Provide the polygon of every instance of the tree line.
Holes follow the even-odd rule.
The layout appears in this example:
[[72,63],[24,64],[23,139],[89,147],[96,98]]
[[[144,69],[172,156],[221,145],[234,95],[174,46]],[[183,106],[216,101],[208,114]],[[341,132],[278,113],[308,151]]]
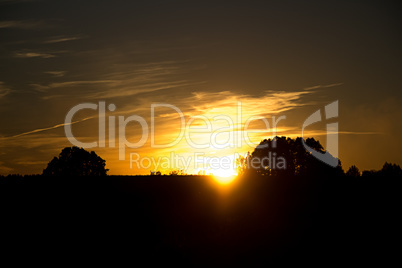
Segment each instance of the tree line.
[[[249,153],[236,159],[236,166],[239,175],[254,174],[264,176],[316,176],[323,175],[331,177],[336,176],[361,177],[402,177],[402,170],[399,165],[386,162],[383,166],[381,170],[366,170],[362,172],[353,164],[345,173],[340,160],[336,158],[337,164],[334,168],[320,161],[304,148],[303,142],[315,151],[323,154],[327,153],[319,141],[312,138],[303,139],[299,137],[293,139],[289,137],[279,137],[277,136],[271,139],[264,139],[254,150],[251,154]],[[109,169],[106,168],[106,161],[93,151],[89,152],[82,148],[74,146],[64,148],[59,155],[51,160],[43,171],[42,175],[47,176],[106,176]],[[170,171],[169,175],[187,175],[183,170]],[[161,175],[160,171],[155,172],[151,172],[151,175]]]

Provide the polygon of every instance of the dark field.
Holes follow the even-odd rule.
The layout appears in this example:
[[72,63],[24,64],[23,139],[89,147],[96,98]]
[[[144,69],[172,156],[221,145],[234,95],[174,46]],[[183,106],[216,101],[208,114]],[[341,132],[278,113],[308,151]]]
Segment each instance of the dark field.
[[48,178],[37,176],[0,178],[2,259],[9,258],[16,264],[22,261],[44,264],[115,264],[123,261],[129,264],[139,264],[140,260],[146,260],[147,264],[172,262],[185,265],[208,265],[212,266],[229,265],[249,265],[258,266],[272,263],[291,264],[387,264],[400,262],[401,198],[401,178],[311,178],[293,177],[285,178],[249,177],[239,178],[230,185],[219,185],[213,178],[206,176],[150,176],[138,177],[110,176],[103,178]]

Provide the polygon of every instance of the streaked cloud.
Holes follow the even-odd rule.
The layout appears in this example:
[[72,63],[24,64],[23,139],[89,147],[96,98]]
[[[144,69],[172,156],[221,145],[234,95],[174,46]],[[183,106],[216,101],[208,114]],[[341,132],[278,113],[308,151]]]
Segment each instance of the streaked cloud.
[[21,165],[39,165],[44,166],[49,162],[47,161],[33,161],[27,160],[23,160],[21,161],[17,161],[16,164]]
[[70,41],[82,39],[82,37],[76,36],[67,37],[63,36],[56,36],[58,37],[53,37],[48,40],[47,40],[42,43],[47,44],[49,44],[65,42]]
[[143,93],[158,91],[162,90],[188,86],[197,84],[184,80],[182,81],[164,82],[154,83],[150,83],[145,85],[139,86],[131,86],[119,87],[119,85],[115,85],[114,90],[107,90],[102,92],[98,92],[84,96],[87,98],[95,98],[93,99],[101,98],[108,99],[106,98],[124,97],[133,96],[138,94]]
[[[36,83],[31,85],[36,90],[40,92],[47,93],[41,99],[52,99],[76,93],[75,89],[79,91],[79,97],[83,99],[97,99],[122,98],[130,96],[134,96],[142,93],[146,93],[164,90],[171,90],[180,88],[185,89],[189,87],[206,83],[202,81],[178,80],[175,76],[189,71],[182,66],[183,62],[165,61],[167,62],[160,62],[144,64],[118,64],[113,66],[114,72],[107,73],[102,75],[102,79],[96,80],[78,80],[64,81],[55,83],[43,84]],[[73,90],[61,92],[59,91],[52,92],[51,89],[61,89],[64,88],[69,88]],[[45,72],[48,74],[56,75],[60,77],[61,73],[55,72]]]
[[[89,85],[100,84],[116,82],[112,80],[95,80],[91,81],[87,80],[89,81],[70,81],[54,83],[51,83],[47,85],[35,84],[30,84],[37,90],[43,92],[47,90],[59,88],[70,87],[80,86]],[[52,72],[48,72],[46,73],[50,73]]]
[[[31,149],[34,148],[42,148],[47,147],[46,150],[50,149],[49,147],[59,148],[65,145],[69,145],[68,139],[64,136],[56,135],[52,133],[48,133],[44,136],[43,133],[33,133],[30,135],[25,135],[19,136],[15,138],[8,137],[4,137],[0,138],[0,141],[4,141],[7,140],[7,142],[1,142],[0,146],[3,149],[10,148],[14,151],[16,147],[21,148]],[[85,138],[81,137],[76,137],[83,141],[85,141]],[[44,159],[37,158],[36,161],[44,161]],[[19,152],[14,152],[17,153]]]
[[[180,135],[181,131],[187,132],[191,137],[191,141],[198,145],[209,144],[206,148],[193,148],[186,138],[182,138],[172,147],[160,149],[153,148],[148,144],[135,150],[141,155],[156,155],[167,158],[173,151],[177,154],[190,156],[196,153],[207,155],[213,150],[216,157],[223,157],[238,153],[242,154],[255,148],[261,140],[278,135],[284,135],[288,133],[296,133],[298,128],[283,121],[276,127],[273,123],[274,116],[278,117],[289,111],[294,110],[309,104],[308,98],[304,97],[314,92],[303,90],[294,92],[276,91],[267,91],[261,96],[226,91],[214,92],[188,92],[186,96],[169,95],[162,92],[156,96],[142,99],[142,105],[131,110],[129,105],[126,109],[115,111],[119,114],[129,115],[134,114],[141,115],[150,123],[150,103],[171,103],[182,111],[182,115],[169,108],[160,108],[155,110],[155,141],[159,144],[168,144],[175,141]],[[139,140],[141,136],[141,129],[127,127],[126,135],[134,140]],[[185,117],[185,122],[195,119],[184,131],[180,126],[181,116]],[[149,170],[134,170],[138,173],[147,174]],[[206,131],[198,132],[197,127],[206,130],[207,124],[211,127]],[[224,146],[221,148],[212,148],[212,143]],[[262,119],[266,119],[269,124],[264,126]],[[196,163],[191,162],[190,166],[195,167]],[[186,170],[191,173],[197,170]],[[130,173],[130,169],[123,172]],[[248,121],[256,124],[247,124]],[[203,118],[197,121],[195,118]]]
[[4,97],[5,96],[10,93],[11,90],[6,86],[5,87],[4,82],[0,81],[0,98]]
[[62,77],[68,72],[64,71],[47,71],[43,73],[48,74],[53,76],[56,77]]
[[29,52],[17,52],[16,54],[15,52],[15,57],[20,58],[52,58],[56,57],[56,55],[48,53]]
[[27,135],[45,131],[54,129],[66,126],[67,125],[72,125],[78,123],[94,118],[95,117],[89,117],[69,123],[63,123],[55,125],[50,127],[44,128],[40,128],[26,132],[25,132],[8,137],[4,137],[0,138],[1,139],[16,138]]
[[54,58],[59,56],[59,54],[62,54],[70,52],[67,50],[61,50],[55,51],[57,50],[51,51],[37,51],[23,50],[19,50],[21,51],[17,51],[14,53],[14,57],[19,58]]
[[13,29],[24,29],[28,30],[36,28],[38,28],[45,25],[43,21],[22,20],[21,20],[10,20],[6,21],[0,21],[0,29],[12,28]]
[[196,112],[219,114],[224,114],[226,108],[236,106],[238,101],[241,103],[243,111],[243,115],[248,116],[263,116],[281,113],[297,107],[304,106],[304,102],[299,102],[303,95],[311,94],[311,91],[304,90],[304,91],[289,92],[281,91],[267,91],[261,96],[253,96],[246,94],[237,94],[229,91],[217,92],[194,92],[192,97],[188,98],[188,103],[194,103],[193,107]]
[[[343,135],[381,135],[385,134],[384,132],[368,131],[367,132],[363,131],[332,131],[312,129],[313,130],[305,130],[304,133],[304,137],[323,136],[336,134]],[[290,132],[289,133],[285,134],[290,137],[300,137],[302,133],[298,132],[294,133]]]
[[[170,94],[162,91],[159,95],[145,97],[135,108],[128,106],[119,108],[109,115],[123,115],[127,117],[133,114],[142,115],[149,124],[150,120],[150,103],[172,103],[182,111],[186,121],[193,117],[201,116],[211,123],[212,127],[211,132],[190,134],[192,141],[198,144],[204,144],[210,142],[212,134],[222,133],[214,137],[217,144],[224,144],[229,145],[224,149],[214,148],[213,153],[214,157],[224,157],[229,155],[242,154],[253,149],[261,140],[278,135],[285,135],[289,137],[301,137],[301,129],[293,125],[289,125],[286,120],[281,122],[277,128],[256,128],[246,126],[246,121],[251,118],[257,121],[264,118],[272,122],[272,117],[309,105],[309,98],[304,98],[311,94],[315,94],[315,90],[302,90],[293,92],[283,91],[266,91],[262,96],[227,91],[213,92],[200,91],[196,92],[181,92],[181,96]],[[12,136],[0,138],[7,141],[7,146],[15,145],[23,143],[26,149],[39,148],[45,145],[54,151],[63,146],[71,146],[63,134],[55,135],[48,134],[51,130],[62,127],[66,124],[61,123],[47,128],[39,128]],[[180,132],[179,115],[171,110],[157,110],[155,121],[156,128],[155,137],[157,144],[167,144],[173,141],[178,137]],[[212,148],[200,149],[195,149],[190,146],[186,139],[182,139],[175,146],[163,149],[151,148],[149,139],[142,148],[136,148],[135,152],[143,156],[149,156],[156,155],[161,157],[168,156],[173,152],[179,155],[191,157],[195,153],[200,153],[206,156],[211,154]],[[108,166],[111,170],[110,174],[148,174],[150,170],[130,170],[127,161],[118,161],[118,148],[97,148],[96,152],[108,156]],[[93,141],[98,137],[80,135],[79,133],[85,134],[86,130],[96,127],[98,122],[86,120],[98,117],[97,115],[72,122],[72,124],[87,121],[87,122],[76,126],[74,130],[79,140],[84,141]],[[48,154],[44,154],[44,158],[30,159],[20,161],[20,165],[33,165],[44,166],[50,154],[50,149]],[[134,141],[141,139],[141,129],[127,125],[126,132],[127,137]],[[105,81],[69,81],[72,83],[54,83],[51,88],[56,88],[64,86],[74,86]],[[238,144],[239,140],[229,140],[228,132],[236,133],[238,137],[246,134],[251,143],[244,143]],[[353,131],[340,131],[339,135],[377,135],[382,133],[377,132]],[[305,132],[305,136],[320,136],[329,134],[325,131],[312,129]],[[215,120],[218,115],[224,115],[235,123],[230,126],[224,121]],[[193,127],[204,127],[198,122],[194,121]],[[239,118],[237,107],[240,103],[241,107],[241,115]],[[111,83],[121,83],[121,81],[105,80]],[[197,173],[196,169],[186,172]],[[196,163],[191,163],[190,167],[195,167]],[[128,147],[126,153],[132,152]],[[169,170],[160,170],[165,173]]]
[[343,83],[334,83],[330,84],[322,85],[317,85],[309,87],[304,88],[304,90],[312,90],[322,88],[327,88],[339,86],[343,85]]

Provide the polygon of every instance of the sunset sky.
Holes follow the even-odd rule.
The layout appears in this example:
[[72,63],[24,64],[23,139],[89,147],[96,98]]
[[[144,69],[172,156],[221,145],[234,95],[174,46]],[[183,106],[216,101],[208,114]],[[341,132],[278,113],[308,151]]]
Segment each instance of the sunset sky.
[[[402,146],[401,133],[402,97],[401,16],[396,1],[110,1],[92,1],[0,0],[0,174],[20,173],[25,174],[42,173],[48,162],[64,148],[72,145],[66,137],[64,126],[67,113],[76,105],[83,103],[115,105],[115,111],[106,110],[106,144],[104,148],[89,148],[105,159],[109,174],[149,174],[155,167],[140,169],[130,168],[129,155],[135,153],[142,157],[168,157],[172,152],[187,159],[198,153],[203,154],[205,159],[252,152],[255,146],[230,139],[228,132],[243,133],[248,118],[266,118],[271,124],[273,117],[287,116],[277,125],[277,136],[301,137],[302,123],[314,112],[335,101],[339,100],[339,117],[334,120],[339,123],[339,158],[344,169],[354,164],[361,170],[380,169],[385,161],[402,164]],[[119,160],[118,139],[114,148],[110,147],[108,116],[127,118],[135,114],[142,117],[151,125],[151,104],[172,104],[182,112],[186,123],[198,116],[212,122],[211,133],[191,136],[200,143],[208,142],[214,130],[227,126],[229,131],[217,136],[223,148],[192,148],[185,139],[168,148],[152,148],[150,134],[143,147],[125,149],[125,160]],[[182,130],[177,111],[166,108],[155,109],[155,140],[158,145],[173,142]],[[71,127],[76,138],[83,142],[98,141],[98,111],[88,109],[76,112]],[[326,121],[309,126],[304,137],[316,137],[325,147]],[[141,126],[133,121],[126,126],[126,139],[134,143],[141,139]],[[272,130],[249,133],[250,139],[256,146],[262,139],[272,137]],[[235,122],[232,126],[213,118],[225,114]],[[248,125],[249,129],[262,128],[260,120]],[[200,170],[192,164],[189,173],[196,173]],[[157,168],[164,172],[177,167]],[[243,116],[238,120],[239,103]],[[192,126],[203,126],[194,119]]]

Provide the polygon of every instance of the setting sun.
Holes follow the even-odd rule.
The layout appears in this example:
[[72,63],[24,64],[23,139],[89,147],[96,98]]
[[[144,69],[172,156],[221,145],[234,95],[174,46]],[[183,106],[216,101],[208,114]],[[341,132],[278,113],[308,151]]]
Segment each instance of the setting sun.
[[234,170],[230,169],[217,169],[212,172],[213,176],[218,183],[222,184],[226,184],[230,183],[234,180],[237,175]]
[[320,265],[349,263],[390,265],[400,261],[396,243],[402,222],[397,217],[402,199],[402,123],[402,22],[398,1],[199,1],[130,1],[0,0],[0,180],[1,228],[8,231],[1,235],[3,262],[21,260],[25,256],[38,262],[46,262],[48,255],[57,256],[58,262],[120,263],[158,265],[171,263],[183,266],[290,266],[306,264]]

